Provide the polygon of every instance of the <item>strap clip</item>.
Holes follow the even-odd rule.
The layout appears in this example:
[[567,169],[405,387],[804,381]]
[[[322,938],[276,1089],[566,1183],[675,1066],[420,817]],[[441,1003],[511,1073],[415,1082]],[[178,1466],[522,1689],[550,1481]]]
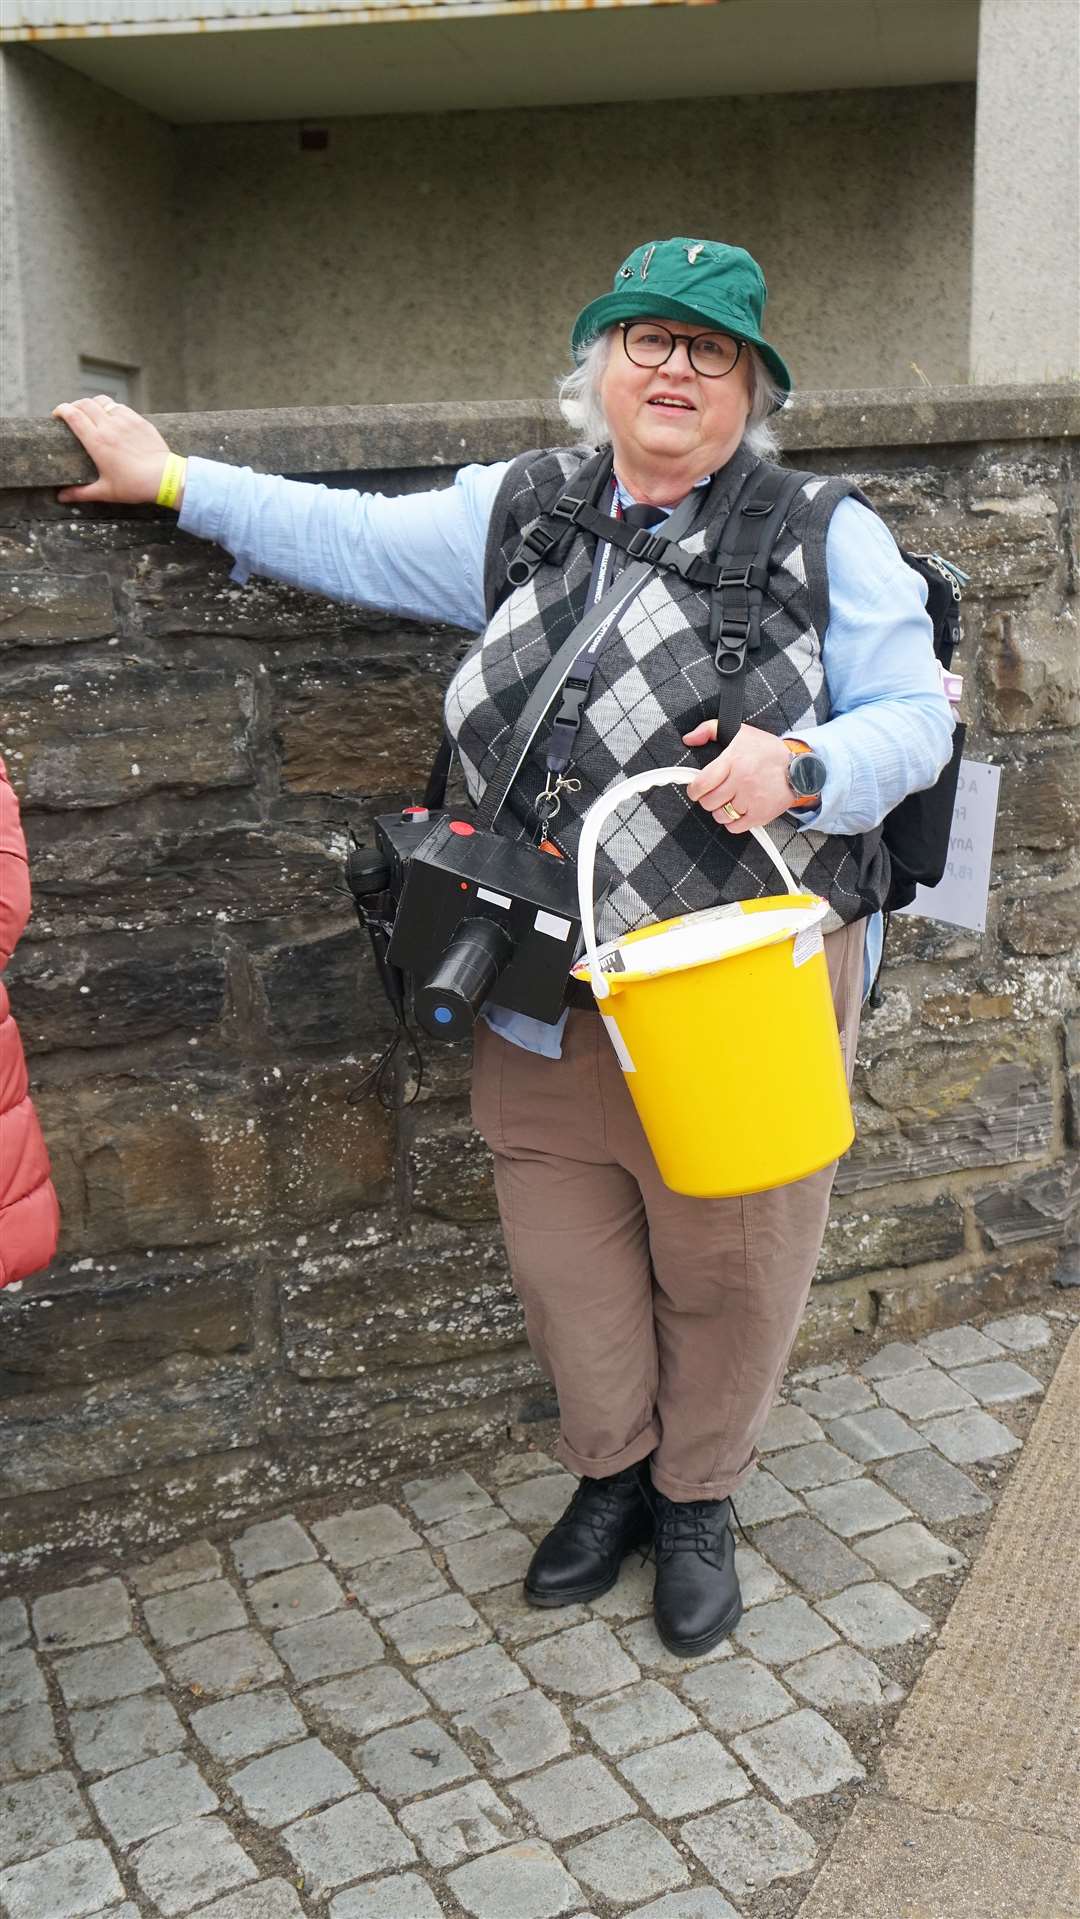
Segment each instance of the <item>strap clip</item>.
[[566,493],[550,509],[553,517],[574,523],[582,510],[589,502],[585,496],[576,496],[570,493]]

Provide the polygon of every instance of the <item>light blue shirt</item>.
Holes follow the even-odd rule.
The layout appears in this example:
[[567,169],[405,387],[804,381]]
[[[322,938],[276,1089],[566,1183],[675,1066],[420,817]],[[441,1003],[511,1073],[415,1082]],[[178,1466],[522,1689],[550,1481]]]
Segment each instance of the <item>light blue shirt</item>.
[[[222,545],[234,558],[233,578],[242,584],[255,572],[341,601],[481,631],[487,623],[483,591],[484,559],[490,515],[507,463],[465,466],[448,488],[395,498],[292,481],[193,457],[189,459],[180,528]],[[924,582],[902,560],[890,533],[878,517],[855,500],[844,499],[830,519],[826,548],[831,613],[821,649],[831,717],[820,725],[800,728],[799,736],[822,758],[827,775],[820,806],[792,814],[801,829],[848,836],[872,828],[910,792],[931,786],[951,754],[953,722],[934,656]],[[487,1017],[504,1036],[532,1051],[558,1058],[565,1016],[552,1026],[492,1007]],[[880,960],[883,920],[876,913],[867,924],[864,997]]]

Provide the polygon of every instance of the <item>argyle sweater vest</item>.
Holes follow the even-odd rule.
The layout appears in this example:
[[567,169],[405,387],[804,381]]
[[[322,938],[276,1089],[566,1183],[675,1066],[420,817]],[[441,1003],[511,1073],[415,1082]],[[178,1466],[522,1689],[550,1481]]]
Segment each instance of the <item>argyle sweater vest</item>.
[[[528,584],[509,591],[505,572],[525,533],[552,506],[594,449],[580,447],[528,453],[511,463],[495,502],[488,536],[485,587],[490,624],[451,679],[445,703],[446,727],[459,756],[469,796],[477,803],[494,772],[535,681],[586,612],[596,541],[578,532],[562,566],[541,565]],[[711,594],[671,572],[654,572],[603,644],[569,769],[580,790],[565,793],[549,836],[572,859],[584,816],[595,798],[622,778],[656,767],[704,765],[717,749],[686,749],[681,736],[716,710],[720,683],[708,637]],[[657,919],[778,891],[776,870],[750,835],[731,835],[677,787],[634,796],[604,826],[597,864],[597,884],[609,888],[599,918],[599,937],[607,940]],[[774,548],[761,617],[761,640],[745,674],[744,722],[779,735],[826,721],[830,712],[821,645],[829,619],[825,539],[835,505],[851,490],[843,480],[813,479],[798,492]],[[880,908],[890,880],[880,829],[848,837],[800,831],[786,813],[766,829],[801,887],[829,900],[827,931]],[[679,543],[690,552],[714,552],[734,499],[757,460],[742,446],[713,482],[702,521]],[[498,819],[498,830],[518,837],[545,782],[544,761],[552,724],[549,712]]]

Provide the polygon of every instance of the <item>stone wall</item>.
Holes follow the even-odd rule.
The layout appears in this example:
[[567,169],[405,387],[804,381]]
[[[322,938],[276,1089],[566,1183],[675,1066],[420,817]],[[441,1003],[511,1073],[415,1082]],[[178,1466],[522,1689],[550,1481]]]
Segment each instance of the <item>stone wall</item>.
[[[367,949],[339,883],[346,828],[416,795],[438,728],[440,691],[465,640],[458,631],[342,608],[267,583],[232,585],[226,556],[179,534],[172,516],[147,509],[61,508],[52,489],[89,471],[58,424],[9,421],[0,538],[4,590],[1,747],[22,798],[35,884],[35,916],[9,974],[65,1214],[63,1251],[50,1271],[0,1301],[0,1560],[179,1537],[188,1529],[427,1464],[551,1411],[506,1280],[487,1159],[468,1122],[465,1057],[432,1047],[422,1097],[394,1116],[360,1090],[390,1031]],[[1080,693],[1067,441],[1078,425],[1076,395],[1054,388],[803,397],[784,429],[798,463],[855,475],[909,546],[942,550],[969,571],[964,664],[971,753],[1003,766],[994,890],[985,938],[917,919],[894,922],[881,1008],[865,1017],[857,1078],[858,1140],[845,1163],[801,1348],[813,1352],[871,1325],[908,1330],[961,1310],[1021,1298],[1064,1270],[1080,1123],[1080,1025],[1076,1017]],[[461,459],[494,459],[559,436],[549,413],[510,404],[181,417],[161,422],[175,446],[277,471],[341,475],[390,490],[445,484]]]

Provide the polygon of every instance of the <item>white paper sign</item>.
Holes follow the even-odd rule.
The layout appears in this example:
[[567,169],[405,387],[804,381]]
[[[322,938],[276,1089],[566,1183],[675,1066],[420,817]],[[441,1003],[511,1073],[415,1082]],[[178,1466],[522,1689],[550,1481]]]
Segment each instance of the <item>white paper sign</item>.
[[962,759],[951,827],[949,858],[943,878],[936,887],[918,886],[915,901],[900,911],[979,931],[985,930],[995,826],[1001,770],[999,766]]

